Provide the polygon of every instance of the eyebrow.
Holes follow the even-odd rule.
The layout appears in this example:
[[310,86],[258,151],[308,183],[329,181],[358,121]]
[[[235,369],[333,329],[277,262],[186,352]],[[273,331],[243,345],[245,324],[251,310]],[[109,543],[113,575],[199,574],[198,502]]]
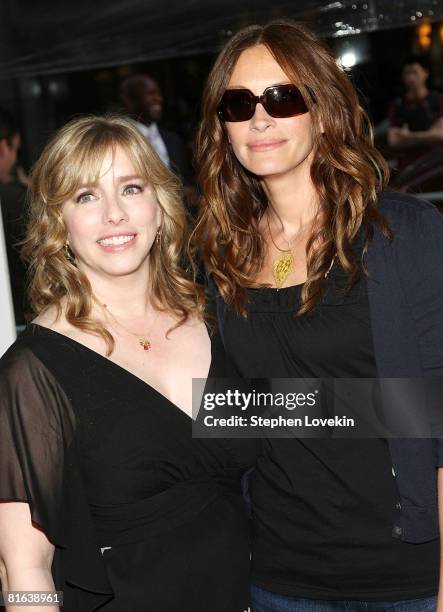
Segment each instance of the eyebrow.
[[126,182],[132,180],[145,180],[139,175],[127,175],[123,176],[117,177],[117,182]]
[[[271,87],[274,87],[280,85],[285,85],[294,84],[290,81],[288,80],[286,81],[282,81],[276,82],[265,87],[263,91]],[[239,84],[240,85],[232,85],[226,88],[229,90],[232,89],[246,89],[250,91],[249,88],[243,85]]]
[[[117,183],[122,183],[133,180],[140,180],[144,181],[143,177],[139,175],[123,175],[125,176],[120,176],[116,178]],[[83,184],[79,185],[79,186],[77,190],[94,187],[98,186],[98,182],[94,182],[96,183]]]

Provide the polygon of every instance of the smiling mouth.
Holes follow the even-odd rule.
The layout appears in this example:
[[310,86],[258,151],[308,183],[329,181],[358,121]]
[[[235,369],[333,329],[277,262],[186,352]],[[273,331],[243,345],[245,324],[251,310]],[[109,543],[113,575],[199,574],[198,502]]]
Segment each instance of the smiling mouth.
[[100,245],[105,247],[110,246],[120,246],[125,244],[131,241],[135,238],[135,233],[130,235],[124,235],[109,237],[104,238],[97,241]]

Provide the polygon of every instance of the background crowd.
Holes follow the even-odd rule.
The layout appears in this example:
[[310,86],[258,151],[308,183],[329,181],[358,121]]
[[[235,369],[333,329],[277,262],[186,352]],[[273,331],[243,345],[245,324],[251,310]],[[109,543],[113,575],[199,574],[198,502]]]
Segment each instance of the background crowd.
[[[200,97],[206,77],[214,57],[215,50],[182,57],[178,51],[173,57],[97,68],[3,80],[4,87],[0,89],[0,198],[16,323],[23,326],[27,309],[24,297],[25,270],[19,259],[17,244],[25,226],[27,175],[51,134],[73,117],[91,113],[121,112],[136,120],[140,131],[152,144],[161,158],[184,181],[185,199],[191,218],[195,215],[199,193],[193,168],[193,141],[200,112]],[[343,67],[358,89],[362,104],[372,119],[376,144],[388,160],[392,170],[391,186],[397,190],[423,194],[438,206],[443,205],[443,33],[443,23],[423,20],[411,26],[392,29],[379,29],[350,36],[333,36],[329,41]]]

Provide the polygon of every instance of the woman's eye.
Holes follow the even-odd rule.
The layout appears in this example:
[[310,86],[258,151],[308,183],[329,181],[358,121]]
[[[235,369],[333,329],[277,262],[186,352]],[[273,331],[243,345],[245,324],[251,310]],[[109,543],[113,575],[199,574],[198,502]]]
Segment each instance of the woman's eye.
[[85,203],[93,200],[95,196],[90,192],[83,192],[76,197],[76,202],[79,203]]
[[143,187],[140,185],[131,184],[124,187],[123,193],[126,195],[134,195],[143,191]]

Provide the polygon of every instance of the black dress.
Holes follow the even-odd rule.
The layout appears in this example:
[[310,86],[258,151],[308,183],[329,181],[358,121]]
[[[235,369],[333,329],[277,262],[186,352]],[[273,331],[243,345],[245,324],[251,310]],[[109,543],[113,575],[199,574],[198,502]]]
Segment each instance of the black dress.
[[[87,347],[58,333],[36,325],[30,325],[0,361],[0,500],[28,501],[34,523],[42,529],[55,547],[53,574],[56,588],[64,592],[64,612],[87,612],[99,609],[108,612],[243,612],[248,606],[249,554],[249,526],[241,493],[241,475],[254,459],[253,448],[227,441],[192,439],[190,417],[145,382]],[[224,375],[228,367],[219,348],[213,358],[210,376]]]

